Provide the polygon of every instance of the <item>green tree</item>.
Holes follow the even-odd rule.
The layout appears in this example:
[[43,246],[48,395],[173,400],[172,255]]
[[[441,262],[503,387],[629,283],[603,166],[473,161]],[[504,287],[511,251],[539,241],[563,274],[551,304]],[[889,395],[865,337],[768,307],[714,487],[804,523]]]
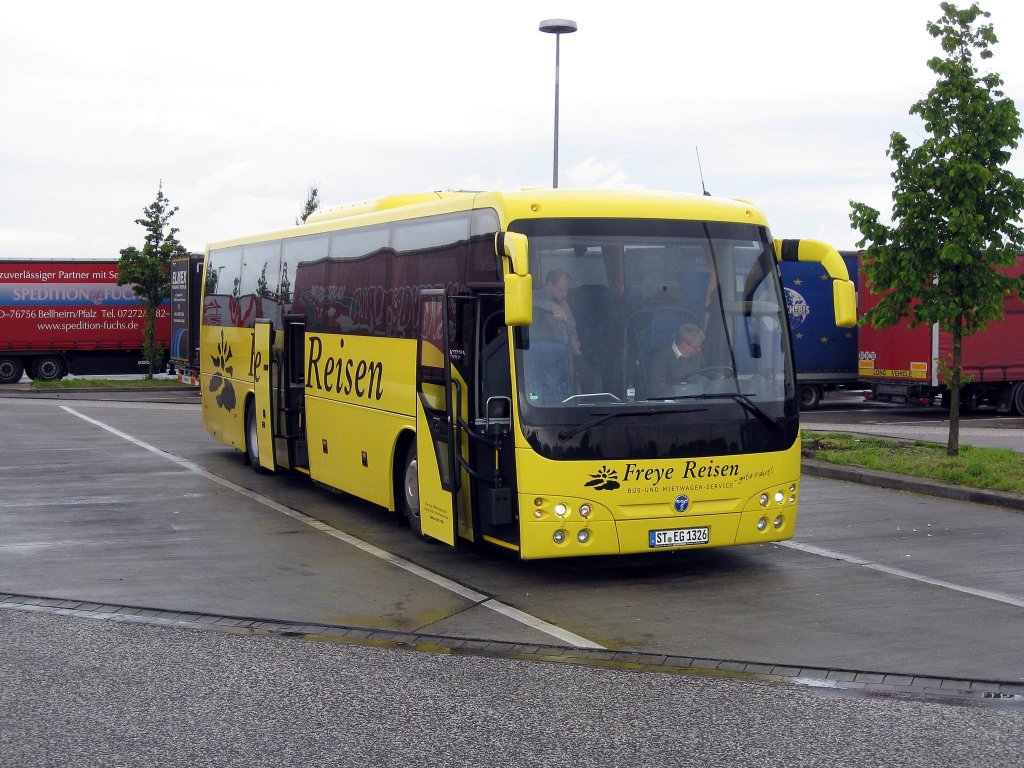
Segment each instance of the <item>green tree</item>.
[[1019,115],[1014,103],[1000,91],[1003,81],[995,72],[980,73],[974,59],[988,60],[997,41],[992,25],[978,21],[990,17],[975,4],[962,11],[951,3],[941,3],[942,18],[926,25],[929,34],[940,41],[945,57],[932,57],[926,65],[938,76],[935,86],[909,109],[924,122],[926,138],[914,149],[900,132],[892,132],[887,155],[895,161],[892,227],[879,222],[879,211],[852,200],[850,220],[863,237],[857,244],[866,250],[863,266],[873,293],[882,294],[878,305],[861,320],[883,328],[909,317],[912,326],[938,324],[952,339],[952,358],[939,363],[947,370],[951,400],[947,455],[959,454],[960,390],[965,381],[962,368],[963,340],[1003,317],[1004,297],[1022,291],[1024,277],[1014,280],[999,269],[1013,265],[1022,246],[1021,213],[1024,208],[1024,182],[1005,168],[1022,133]]
[[151,379],[155,371],[162,370],[164,349],[155,341],[155,327],[158,308],[170,296],[170,268],[172,259],[187,252],[177,239],[178,228],[169,227],[169,220],[179,209],[172,206],[163,192],[161,180],[156,199],[143,210],[143,216],[134,222],[145,228],[146,233],[142,250],[132,246],[120,250],[118,285],[133,284],[134,293],[141,301],[144,311],[143,342],[143,354],[149,363],[146,379]]
[[296,220],[296,225],[300,225],[304,223],[310,215],[316,212],[320,209],[320,203],[318,189],[315,183],[311,183],[307,191],[307,197],[300,215]]

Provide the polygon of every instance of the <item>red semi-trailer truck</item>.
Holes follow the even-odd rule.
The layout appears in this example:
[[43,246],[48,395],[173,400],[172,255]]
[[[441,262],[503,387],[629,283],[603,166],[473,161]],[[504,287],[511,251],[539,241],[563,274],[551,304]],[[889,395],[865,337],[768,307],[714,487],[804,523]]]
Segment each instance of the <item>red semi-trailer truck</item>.
[[[858,377],[871,391],[869,398],[885,402],[906,402],[932,404],[941,396],[946,405],[948,369],[952,359],[952,339],[949,333],[932,326],[911,328],[907,320],[890,327],[875,328],[868,324],[859,329],[858,354]],[[1024,414],[1024,303],[1018,294],[1004,298],[1004,320],[990,324],[985,330],[963,338],[962,359],[963,373],[971,379],[961,389],[961,405],[967,412],[981,406],[994,406],[998,412]],[[879,297],[867,291],[865,270],[861,270],[858,289],[859,315],[877,305]],[[1024,256],[1020,256],[1016,267],[1008,270],[1007,274],[1020,275],[1024,270]]]
[[[36,380],[58,380],[68,373],[83,374],[145,373],[149,366],[142,354],[144,311],[131,285],[118,286],[118,261],[108,259],[45,260],[0,258],[0,384],[19,382],[24,372]],[[167,349],[170,337],[169,312],[166,305],[157,310],[156,340]]]

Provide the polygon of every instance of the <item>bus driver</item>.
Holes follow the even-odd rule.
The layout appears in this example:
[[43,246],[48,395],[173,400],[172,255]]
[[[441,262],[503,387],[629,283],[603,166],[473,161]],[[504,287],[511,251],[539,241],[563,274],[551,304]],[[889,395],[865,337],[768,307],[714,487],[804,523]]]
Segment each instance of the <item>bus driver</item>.
[[652,396],[671,395],[675,386],[686,381],[707,367],[702,351],[705,334],[697,325],[687,323],[681,326],[677,331],[674,342],[670,346],[657,350],[651,364],[649,391]]

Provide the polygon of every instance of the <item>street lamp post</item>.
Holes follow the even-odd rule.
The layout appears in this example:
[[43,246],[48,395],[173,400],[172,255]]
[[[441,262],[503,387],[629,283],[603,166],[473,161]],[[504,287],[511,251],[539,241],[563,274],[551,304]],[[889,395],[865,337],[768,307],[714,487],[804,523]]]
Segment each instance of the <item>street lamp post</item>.
[[575,21],[564,19],[548,19],[540,22],[539,31],[554,34],[556,38],[555,85],[554,120],[554,146],[553,169],[553,188],[558,188],[558,154],[559,132],[559,73],[560,51],[560,34],[568,34],[577,31],[577,25]]

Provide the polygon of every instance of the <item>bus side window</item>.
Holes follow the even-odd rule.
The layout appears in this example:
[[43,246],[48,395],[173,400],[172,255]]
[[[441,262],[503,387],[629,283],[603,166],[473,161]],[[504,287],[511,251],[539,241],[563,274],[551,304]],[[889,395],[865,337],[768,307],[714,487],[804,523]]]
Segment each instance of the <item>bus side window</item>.
[[237,297],[241,273],[242,248],[229,248],[211,251],[208,264],[204,289],[203,324],[210,326],[232,327],[236,325],[236,313],[232,313],[232,302]]

